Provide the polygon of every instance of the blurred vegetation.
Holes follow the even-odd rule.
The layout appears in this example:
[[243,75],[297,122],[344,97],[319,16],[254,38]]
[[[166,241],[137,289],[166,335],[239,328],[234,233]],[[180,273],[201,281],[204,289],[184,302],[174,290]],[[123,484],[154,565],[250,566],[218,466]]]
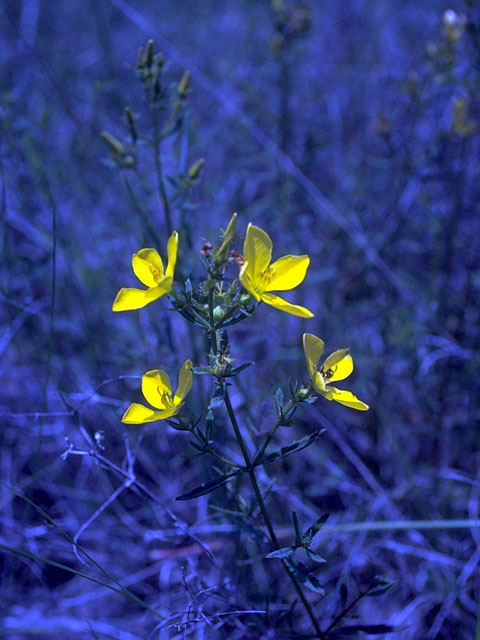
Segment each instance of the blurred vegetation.
[[[292,318],[261,305],[252,319],[232,330],[231,341],[254,363],[232,392],[234,405],[247,412],[252,433],[262,433],[271,426],[275,388],[307,377],[299,337],[304,330],[320,335],[332,349],[349,345],[356,361],[355,391],[373,407],[364,415],[321,400],[275,437],[280,446],[324,427],[327,433],[304,452],[301,465],[287,459],[278,464],[269,501],[278,507],[278,526],[291,530],[281,514],[296,511],[307,526],[327,511],[331,518],[316,539],[320,555],[328,560],[319,573],[326,596],[311,595],[324,628],[379,575],[397,586],[382,598],[363,598],[341,624],[397,624],[397,639],[471,639],[475,633],[479,597],[477,520],[480,482],[477,449],[480,412],[480,216],[479,147],[480,8],[475,0],[404,2],[199,2],[97,0],[75,3],[6,0],[0,8],[3,58],[0,68],[0,312],[1,430],[0,541],[2,545],[1,630],[6,637],[181,638],[276,638],[274,624],[295,615],[282,606],[293,597],[280,577],[270,603],[266,601],[274,560],[258,562],[261,552],[249,533],[232,530],[218,508],[230,489],[186,503],[174,499],[206,479],[210,471],[182,436],[162,423],[140,430],[120,424],[122,412],[138,391],[138,377],[150,367],[176,371],[186,358],[201,359],[205,349],[163,300],[136,313],[112,314],[110,305],[119,287],[133,284],[129,257],[143,245],[163,249],[172,224],[183,233],[179,265],[195,281],[206,240],[214,243],[235,210],[242,230],[249,221],[269,231],[278,255],[307,253],[312,259],[308,276],[294,299],[316,313],[310,322]],[[155,125],[136,74],[135,53],[150,37],[164,56],[165,91],[183,103],[161,148],[163,184],[172,205],[169,223],[148,138]],[[58,563],[116,588],[119,594],[60,567]],[[71,541],[76,537],[91,559],[78,559]],[[184,70],[191,72],[184,98],[177,93]]]

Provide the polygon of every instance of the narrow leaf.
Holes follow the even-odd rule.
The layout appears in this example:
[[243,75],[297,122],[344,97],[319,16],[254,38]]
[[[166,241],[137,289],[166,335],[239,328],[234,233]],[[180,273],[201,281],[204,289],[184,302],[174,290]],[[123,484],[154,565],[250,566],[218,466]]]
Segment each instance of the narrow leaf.
[[382,595],[392,589],[395,584],[396,583],[389,583],[387,584],[374,589],[367,594],[365,595],[368,597],[374,597]]
[[302,539],[303,537],[301,524],[298,515],[294,510],[292,513],[292,517],[295,531],[296,535],[296,542],[299,543]]
[[207,494],[213,491],[219,487],[225,485],[235,474],[224,474],[204,483],[192,490],[176,498],[176,500],[187,500],[194,499]]
[[233,377],[238,375],[247,368],[255,364],[253,363],[255,362],[247,362],[235,368],[228,369],[225,375],[229,377]]
[[307,530],[305,534],[306,538],[307,536],[313,539],[314,537],[326,522],[328,520],[329,514],[325,513],[310,526]]
[[309,558],[313,561],[320,564],[326,562],[326,560],[314,552],[309,549],[306,549],[306,552]]
[[276,558],[283,559],[288,557],[292,554],[293,550],[291,547],[285,547],[274,551],[269,553],[266,557],[267,558]]
[[264,456],[259,460],[258,464],[264,464],[283,459],[284,458],[311,445],[323,431],[319,430],[301,439],[283,447],[279,450],[270,453]]
[[205,436],[207,440],[207,441],[211,441],[213,432],[214,424],[214,417],[213,413],[210,409],[207,413],[206,418],[206,427]]
[[208,367],[204,366],[199,366],[197,367],[192,367],[192,370],[195,375],[210,375],[212,370]]

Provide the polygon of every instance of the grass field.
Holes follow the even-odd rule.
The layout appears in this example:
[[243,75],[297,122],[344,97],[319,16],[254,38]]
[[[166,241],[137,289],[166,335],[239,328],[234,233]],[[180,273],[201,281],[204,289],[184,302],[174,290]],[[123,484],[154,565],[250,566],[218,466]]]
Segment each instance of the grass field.
[[[191,640],[378,637],[402,640],[480,640],[479,588],[480,266],[480,5],[474,0],[383,0],[339,2],[85,0],[81,2],[7,0],[0,4],[1,61],[0,66],[0,635],[11,640],[62,638]],[[308,254],[311,262],[304,282],[284,298],[313,311],[313,319],[295,316],[263,303],[227,332],[236,364],[255,363],[230,380],[228,403],[211,401],[219,379],[197,374],[179,416],[193,416],[207,430],[206,406],[212,406],[216,452],[191,447],[192,436],[160,422],[133,427],[120,421],[130,402],[143,402],[139,379],[148,370],[165,369],[175,383],[182,362],[205,367],[214,348],[203,330],[179,315],[167,295],[137,311],[111,312],[117,290],[138,285],[131,268],[132,253],[154,246],[165,259],[168,236],[177,228],[180,238],[174,286],[181,292],[188,277],[195,291],[234,211],[239,216],[225,278],[237,279],[248,223],[267,231],[273,242],[273,257]],[[327,354],[348,346],[356,369],[340,386],[353,392],[371,407],[360,412],[322,398],[297,407],[292,424],[277,429],[266,451],[273,452],[325,429],[307,448],[250,470],[189,501],[175,499],[245,463],[232,423],[229,401],[247,449],[253,456],[278,417],[279,387],[288,399],[289,385],[310,384],[301,343],[304,331],[323,338]],[[266,555],[298,543],[293,511],[305,530],[325,514],[330,515],[310,546],[326,563],[297,548],[295,571],[284,560]],[[263,496],[278,544],[273,543],[251,475]],[[218,450],[238,466],[225,467]]]

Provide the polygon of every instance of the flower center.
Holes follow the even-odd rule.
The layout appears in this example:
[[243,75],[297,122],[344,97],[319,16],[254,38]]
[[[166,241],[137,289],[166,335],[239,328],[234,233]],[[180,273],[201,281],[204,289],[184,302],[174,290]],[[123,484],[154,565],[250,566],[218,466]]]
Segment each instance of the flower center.
[[267,287],[274,278],[275,276],[275,269],[270,266],[261,274],[261,286],[264,291],[266,287]]
[[321,368],[320,372],[324,380],[327,381],[332,377],[334,372],[332,372],[334,371],[330,368],[325,371],[322,369]]
[[170,409],[174,407],[174,403],[173,399],[172,394],[165,390],[161,393],[160,388],[158,388],[159,393],[161,397],[162,402],[165,408],[166,409]]
[[162,279],[162,275],[158,269],[152,264],[150,264],[150,269],[152,276],[157,283]]

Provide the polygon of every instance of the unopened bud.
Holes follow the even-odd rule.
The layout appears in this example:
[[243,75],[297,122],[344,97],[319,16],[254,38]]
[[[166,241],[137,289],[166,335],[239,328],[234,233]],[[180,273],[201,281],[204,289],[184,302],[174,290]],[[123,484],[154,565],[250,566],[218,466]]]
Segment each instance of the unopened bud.
[[236,230],[236,226],[238,217],[237,213],[234,213],[231,218],[223,235],[223,240],[228,242],[232,242],[234,238]]
[[126,120],[130,133],[133,142],[136,142],[138,136],[136,126],[136,116],[133,112],[129,106],[126,106],[124,110]]
[[191,429],[190,421],[187,419],[180,416],[176,416],[174,419],[168,420],[168,422],[169,426],[170,426],[176,430],[183,431],[190,431]]
[[205,159],[202,158],[198,160],[189,168],[188,172],[188,176],[190,180],[194,180],[198,178],[203,167],[205,163]]
[[225,231],[222,236],[222,242],[220,246],[216,251],[214,255],[214,262],[218,265],[225,263],[227,261],[230,245],[234,238],[236,229],[237,217],[238,217],[236,213],[234,213],[231,218],[229,222]]
[[105,141],[112,151],[122,156],[125,152],[125,149],[121,142],[108,132],[106,131],[101,131],[100,136]]
[[181,79],[177,88],[177,92],[178,96],[182,99],[186,99],[189,83],[190,77],[190,73],[189,71],[185,71]]
[[224,315],[224,311],[221,306],[217,305],[213,310],[213,318],[215,322],[217,322],[222,319]]
[[310,395],[311,391],[309,387],[300,386],[296,391],[296,397],[299,401],[304,399]]
[[152,39],[149,39],[147,43],[145,48],[144,59],[146,65],[149,69],[152,65],[154,60],[154,43]]
[[443,13],[442,24],[443,32],[446,39],[452,42],[456,42],[462,37],[466,24],[466,16],[462,14],[457,14],[453,9],[448,9]]

